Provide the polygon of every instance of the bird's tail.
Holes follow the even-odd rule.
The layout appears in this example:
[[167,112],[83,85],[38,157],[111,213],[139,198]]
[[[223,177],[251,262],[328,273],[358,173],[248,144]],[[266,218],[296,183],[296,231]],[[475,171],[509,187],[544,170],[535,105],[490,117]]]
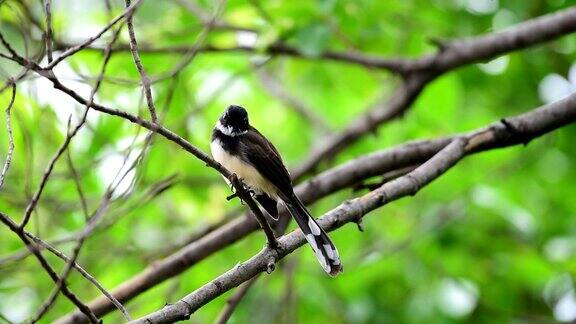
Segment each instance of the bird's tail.
[[295,195],[294,198],[289,201],[284,201],[288,210],[302,231],[306,239],[312,248],[319,262],[323,268],[330,276],[334,277],[343,270],[338,251],[328,236],[315,220],[310,214],[300,200]]

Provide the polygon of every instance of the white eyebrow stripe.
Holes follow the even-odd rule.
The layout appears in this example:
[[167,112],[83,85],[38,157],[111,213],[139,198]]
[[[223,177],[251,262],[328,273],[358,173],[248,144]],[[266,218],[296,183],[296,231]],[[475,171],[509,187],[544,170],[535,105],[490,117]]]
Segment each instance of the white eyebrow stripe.
[[226,127],[222,124],[220,120],[219,119],[215,127],[221,132],[225,135],[229,136],[233,136],[232,133],[233,133],[231,127]]
[[232,126],[224,126],[219,119],[215,127],[217,129],[225,135],[227,136],[234,137],[240,135],[246,134],[247,132],[247,130],[242,132],[237,132],[233,131]]

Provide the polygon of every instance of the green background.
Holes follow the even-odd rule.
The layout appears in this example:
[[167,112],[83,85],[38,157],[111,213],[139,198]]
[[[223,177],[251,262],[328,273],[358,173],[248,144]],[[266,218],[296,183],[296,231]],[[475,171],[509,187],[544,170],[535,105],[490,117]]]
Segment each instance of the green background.
[[[576,318],[574,285],[576,242],[576,127],[572,125],[524,145],[471,156],[413,197],[393,202],[367,215],[362,233],[352,223],[332,233],[346,269],[337,279],[327,278],[308,247],[291,254],[273,274],[260,277],[234,314],[231,323],[299,322],[303,323],[462,322],[550,321]],[[435,51],[430,38],[452,39],[496,31],[525,20],[570,6],[573,1],[551,0],[319,1],[260,1],[228,1],[222,17],[228,23],[258,30],[257,47],[262,49],[279,39],[299,49],[306,57],[274,57],[262,67],[283,85],[284,89],[311,108],[336,132],[399,86],[399,80],[388,72],[316,58],[325,50],[356,51],[382,56],[416,57]],[[130,278],[201,227],[223,220],[227,212],[243,208],[238,200],[226,201],[229,190],[217,173],[169,141],[158,137],[133,176],[135,186],[124,195],[117,195],[80,254],[79,262],[108,289]],[[576,89],[576,69],[568,76],[576,55],[576,38],[568,36],[541,46],[510,54],[486,65],[473,64],[441,77],[428,86],[404,117],[382,126],[376,136],[369,134],[320,168],[324,169],[361,155],[411,140],[441,136],[478,128],[503,117],[523,113],[557,97],[552,93]],[[325,135],[322,131],[264,89],[252,65],[265,57],[263,53],[200,53],[175,78],[155,83],[153,94],[164,125],[207,152],[212,127],[225,106],[235,103],[247,107],[253,124],[277,146],[288,166],[295,167],[306,158],[312,145]],[[64,140],[68,116],[77,121],[82,107],[53,89],[48,82],[35,76],[19,84],[13,116],[16,149],[6,183],[0,191],[0,210],[19,220],[50,158]],[[90,210],[94,211],[136,134],[136,154],[146,132],[123,120],[90,111],[89,123],[71,143],[71,152]],[[258,232],[204,260],[181,275],[151,289],[126,305],[135,319],[179,299],[260,250],[266,238]],[[84,227],[84,217],[65,156],[58,164],[27,229],[50,241],[65,237]],[[0,313],[15,322],[33,315],[54,286],[33,257],[21,262],[0,262]],[[145,1],[134,18],[139,46],[193,45],[202,29],[197,18],[174,1]],[[129,52],[114,53],[96,101],[148,117],[138,84],[139,77]],[[93,34],[110,20],[102,2],[53,1],[54,37],[73,43]],[[101,66],[101,52],[85,50],[59,66],[55,72],[68,86],[82,88],[85,97]],[[19,29],[35,29],[23,24],[23,13],[16,1],[0,1],[0,28],[21,54],[26,50]],[[140,54],[148,74],[156,76],[178,64],[181,54]],[[360,193],[347,189],[323,199],[311,206],[312,214],[318,216]],[[226,303],[228,293],[195,312],[190,321],[197,323],[212,322]],[[98,291],[74,271],[67,282],[84,302],[100,295]],[[22,242],[5,227],[0,227],[0,256],[5,257],[23,249]],[[236,32],[215,29],[204,43],[228,48],[239,42]],[[74,309],[62,295],[42,322],[49,322]],[[4,118],[0,118],[0,155],[4,161],[8,145]],[[172,186],[157,195],[149,193],[160,181],[175,176]],[[2,78],[20,71],[6,60],[0,60]],[[27,45],[31,54],[42,46],[38,32]],[[35,16],[44,23],[40,3],[29,1]],[[103,319],[112,324],[123,319],[116,311]],[[10,96],[8,90],[0,95],[0,107],[6,107]],[[50,262],[60,270],[64,263],[45,252]],[[73,243],[57,246],[70,255]],[[115,15],[122,11],[122,3],[113,1]],[[198,1],[208,13],[212,1]],[[127,43],[127,32],[123,32],[119,42]],[[172,101],[165,105],[173,87]]]

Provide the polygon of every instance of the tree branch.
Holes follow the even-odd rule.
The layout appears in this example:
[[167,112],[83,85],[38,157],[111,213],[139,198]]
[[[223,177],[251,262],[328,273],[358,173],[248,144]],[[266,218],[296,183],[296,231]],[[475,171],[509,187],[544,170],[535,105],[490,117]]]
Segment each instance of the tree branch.
[[[99,38],[105,33],[109,30],[117,23],[122,20],[132,16],[137,7],[141,4],[142,0],[137,0],[125,9],[123,13],[119,15],[110,22],[102,29],[98,33],[81,43],[68,48],[57,58],[45,67],[40,69],[45,71],[51,70],[58,64],[67,58],[86,48]],[[14,52],[10,52],[14,56],[19,56]],[[105,51],[105,48],[100,49]]]
[[[336,191],[353,185],[364,179],[382,174],[389,171],[419,164],[425,161],[442,149],[456,138],[469,136],[469,132],[453,136],[431,140],[415,141],[392,148],[368,154],[326,171],[295,188],[297,194],[306,205]],[[113,294],[121,301],[127,301],[154,286],[182,272],[213,253],[239,240],[258,228],[257,224],[253,219],[244,217],[236,219],[215,230],[163,260],[156,262],[137,275],[123,283],[113,290]],[[530,125],[524,132],[526,137],[535,137],[574,121],[576,110],[571,104],[576,100],[572,95],[566,114],[555,114],[542,110],[544,124]],[[105,298],[99,297],[89,304],[96,314],[107,313],[113,309]],[[57,323],[74,323],[82,321],[83,315],[76,312],[60,319]],[[541,111],[537,110],[529,113],[523,119],[516,117],[519,125],[532,118],[537,118],[539,123]],[[519,139],[512,143],[513,137],[499,143],[509,145],[518,144]],[[476,146],[475,151],[499,147],[497,144],[483,147]],[[486,129],[481,129],[471,133],[480,133]],[[538,129],[538,125],[549,127]]]
[[[373,112],[354,123],[344,131],[350,135],[332,137],[337,140],[331,143],[337,143],[339,147],[333,152],[337,152],[347,145],[342,143],[351,143],[368,131],[375,129],[384,120],[390,119],[400,115],[410,104],[419,93],[424,85],[429,82],[428,78],[437,76],[437,71],[416,70],[407,72],[404,88],[413,89],[409,91],[400,90],[387,107],[396,109],[385,109],[380,107],[378,111]],[[177,144],[223,174],[225,170],[204,154],[182,138],[163,127],[149,122],[138,117],[122,111],[93,103],[91,107],[102,112],[129,120],[161,135]],[[24,61],[15,57],[16,61],[25,66],[31,66],[36,72],[50,80],[57,89],[66,93],[80,103],[86,103],[85,99],[72,90],[62,85],[58,79],[28,61]],[[240,223],[244,230],[232,235],[230,239],[216,245],[222,244],[226,245],[242,237],[256,228],[256,224],[253,220]],[[560,36],[559,32],[566,31],[574,27],[568,23],[563,23],[561,29],[555,28],[545,37],[555,37]],[[536,44],[531,42],[538,42],[546,39],[535,40],[533,38],[528,42],[521,43],[519,48]],[[554,15],[543,16],[549,22]],[[208,255],[214,251],[209,249],[203,255]],[[562,13],[568,12],[573,14],[574,10],[566,10]],[[175,272],[179,273],[186,267],[182,267]],[[401,104],[392,105],[396,100]],[[471,58],[464,56],[465,61]],[[521,25],[529,25],[530,21]],[[328,157],[323,156],[319,161]],[[566,19],[557,19],[563,21]],[[138,285],[139,289],[143,287]],[[332,146],[337,144],[329,144]]]
[[46,28],[45,37],[46,51],[48,63],[50,63],[53,61],[52,50],[52,42],[53,44],[52,35],[53,32],[52,27],[52,19],[51,4],[51,0],[45,0],[44,3],[45,10],[46,16]]
[[[384,69],[402,75],[434,71],[439,73],[472,63],[490,59],[509,52],[525,48],[554,39],[576,31],[576,8],[569,8],[560,11],[542,16],[519,24],[504,31],[481,36],[444,42],[442,50],[416,59],[394,58],[387,58],[355,52],[339,52],[327,51],[319,56],[307,57],[296,49],[283,43],[275,43],[264,49],[252,46],[237,46],[227,47],[205,46],[198,49],[199,52],[232,52],[264,53],[272,55],[281,55],[320,60],[330,60],[372,68]],[[160,47],[144,46],[140,48],[140,53],[175,54],[181,54],[189,51],[191,46],[172,46]],[[112,50],[117,51],[130,51],[129,44],[120,44]],[[58,46],[60,50],[74,45],[59,41]],[[87,49],[103,51],[103,47],[93,46]]]
[[0,175],[0,187],[1,189],[6,175],[10,166],[14,149],[15,148],[13,135],[11,123],[11,109],[14,103],[16,94],[16,86],[14,82],[9,83],[12,87],[11,98],[7,107],[5,111],[6,115],[6,126],[9,140],[9,144],[5,162]]
[[[128,28],[130,49],[135,65],[139,73],[144,93],[146,98],[147,104],[151,118],[152,122],[157,123],[157,116],[154,101],[152,97],[150,79],[146,73],[141,61],[140,56],[138,52],[138,46],[134,30],[133,21],[133,15],[129,15],[126,20]],[[131,0],[125,0],[126,8],[129,8],[131,4]]]
[[[104,56],[102,66],[96,82],[91,91],[89,99],[81,119],[71,133],[68,129],[66,139],[50,163],[48,171],[51,171],[56,162],[64,151],[68,152],[69,164],[74,171],[70,158],[68,146],[74,136],[80,129],[85,124],[90,105],[94,100],[94,98],[100,87],[108,64],[111,58],[111,48],[118,38],[122,28],[121,25],[114,33],[112,39],[107,46]],[[55,302],[79,255],[85,241],[87,235],[83,235],[78,238],[76,245],[73,250],[72,255],[57,281],[56,286],[46,301],[45,301],[31,321],[33,323],[38,322],[48,311]],[[50,172],[46,172],[42,179],[40,187],[32,201],[27,207],[25,217],[30,215],[29,208],[34,201],[37,202],[44,186],[47,183]],[[132,319],[124,308],[120,307],[122,313],[127,321]],[[74,174],[77,187],[81,195],[81,192],[76,174]],[[95,219],[90,218],[85,214],[88,225]],[[86,207],[82,196],[82,205]],[[21,226],[22,228],[26,225],[24,221]],[[47,4],[47,11],[49,11],[49,4]]]
[[[0,213],[0,221],[4,223],[8,228],[18,235],[18,236],[25,244],[28,249],[32,252],[54,283],[58,282],[59,278],[55,271],[41,254],[36,247],[25,234],[23,229],[11,220],[8,216],[1,212]],[[101,323],[97,317],[92,311],[92,310],[80,301],[69,289],[65,283],[63,283],[61,290],[64,295],[75,305],[76,305],[88,321],[92,323]]]
[[[494,148],[504,147],[524,143],[557,128],[576,121],[576,93],[567,98],[516,117],[507,118],[467,135],[456,137],[445,147],[430,159],[410,173],[385,184],[372,192],[342,204],[326,214],[317,221],[326,231],[332,231],[350,222],[355,222],[369,212],[404,196],[416,194],[419,190],[450,169],[468,154]],[[175,303],[130,323],[171,323],[189,318],[193,312],[215,298],[266,270],[267,265],[271,259],[278,261],[304,244],[305,240],[300,230],[296,230],[278,239],[282,249],[274,250],[266,248],[247,261],[238,265]]]
[[[101,285],[98,281],[79,264],[76,262],[71,262],[72,266],[85,278],[97,288],[125,317],[129,318],[127,311],[121,303]],[[44,248],[49,251],[57,257],[68,263],[72,259],[67,256],[52,246],[48,243],[37,237],[25,231],[24,232],[25,235],[32,240],[37,244],[37,251],[39,247]]]
[[[342,165],[326,171],[295,187],[295,192],[306,205],[330,194],[353,185],[364,179],[381,174],[388,171],[423,162],[450,142],[452,138],[442,138],[438,139],[410,142],[397,147],[376,152],[357,158]],[[258,229],[258,223],[252,218],[247,216],[239,217],[210,232],[162,260],[158,260],[144,270],[115,288],[112,293],[117,299],[123,302],[129,300],[160,283],[183,272],[200,261],[223,248],[236,242]],[[98,297],[89,304],[96,314],[104,315],[114,309],[106,298]],[[82,321],[83,315],[76,312],[59,319],[57,323],[76,323]],[[279,219],[290,217],[285,213]]]
[[576,31],[576,6],[565,10],[533,19],[519,24],[501,32],[449,42],[444,48],[436,53],[425,56],[419,59],[397,61],[396,69],[405,77],[405,84],[397,90],[386,104],[378,105],[367,113],[352,122],[346,129],[339,133],[328,137],[325,141],[309,154],[307,159],[293,173],[294,178],[298,179],[316,168],[322,161],[333,157],[365,134],[374,131],[383,123],[403,115],[425,86],[437,77],[454,69],[472,63],[494,58],[509,52],[526,48],[540,43],[547,42],[559,37]]

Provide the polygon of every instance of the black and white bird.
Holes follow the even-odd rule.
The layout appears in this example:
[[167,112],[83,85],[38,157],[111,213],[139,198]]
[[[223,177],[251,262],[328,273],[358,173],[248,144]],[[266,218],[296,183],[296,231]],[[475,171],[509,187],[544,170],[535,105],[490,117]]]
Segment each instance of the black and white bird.
[[333,277],[343,270],[337,249],[328,236],[317,223],[294,192],[289,174],[283,163],[280,155],[271,142],[256,129],[250,125],[247,112],[244,108],[232,104],[220,117],[212,133],[211,150],[214,159],[243,181],[254,194],[254,197],[273,219],[277,219],[278,214],[277,203],[282,201],[302,231],[305,237],[325,271]]

